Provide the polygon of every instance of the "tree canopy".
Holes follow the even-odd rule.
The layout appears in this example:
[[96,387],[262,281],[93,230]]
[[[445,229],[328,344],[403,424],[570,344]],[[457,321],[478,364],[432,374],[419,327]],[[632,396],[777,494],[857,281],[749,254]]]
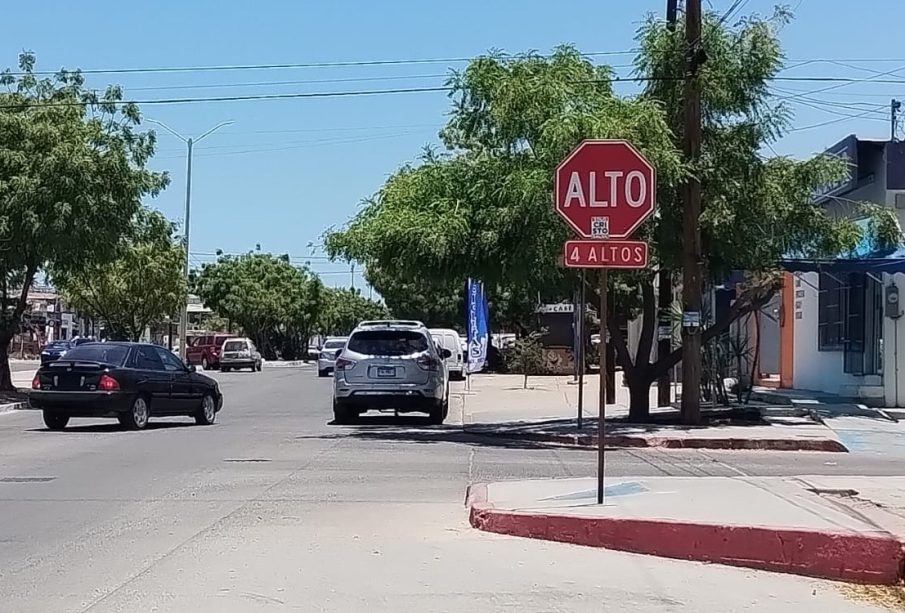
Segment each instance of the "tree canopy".
[[167,175],[149,171],[146,166],[154,151],[155,133],[137,131],[141,116],[136,105],[123,102],[122,88],[110,85],[102,94],[86,88],[82,73],[63,70],[51,77],[42,77],[35,69],[35,56],[27,51],[19,56],[18,71],[5,70],[0,77],[0,186],[0,388],[12,388],[7,357],[9,341],[18,330],[27,304],[27,295],[36,274],[47,267],[59,272],[71,272],[115,258],[122,234],[140,208],[143,196],[156,195],[167,183]]
[[266,253],[249,253],[237,256],[221,255],[215,263],[206,263],[194,277],[194,288],[206,306],[240,326],[255,342],[265,356],[272,359],[278,352],[284,357],[294,357],[307,350],[307,341],[316,329],[322,303],[323,286],[319,279],[306,268],[293,266],[287,256],[276,256]]
[[186,299],[186,285],[184,275],[184,249],[174,236],[175,228],[161,213],[142,207],[136,215],[113,260],[89,265],[73,271],[64,270],[54,277],[54,281],[70,305],[93,318],[104,322],[110,338],[117,340],[139,340],[150,324],[176,312]]
[[[684,60],[683,27],[671,29],[651,16],[639,27],[636,73],[646,86],[639,96],[621,97],[612,90],[612,68],[595,65],[571,46],[560,47],[550,57],[489,55],[472,61],[463,72],[451,75],[452,106],[448,123],[441,133],[447,152],[428,151],[415,163],[404,164],[343,228],[327,234],[325,243],[330,256],[354,260],[427,289],[441,282],[460,283],[470,275],[492,286],[518,287],[524,295],[540,294],[547,299],[565,299],[575,284],[575,275],[557,266],[562,243],[570,232],[552,210],[552,185],[555,166],[583,138],[620,138],[632,142],[657,168],[659,210],[636,234],[651,241],[651,270],[609,275],[617,304],[607,324],[631,389],[633,416],[645,417],[649,384],[680,360],[680,348],[649,363],[656,318],[653,276],[659,268],[680,269],[681,211],[678,190],[683,178],[694,172],[703,184],[704,211],[701,221],[705,280],[719,284],[731,270],[747,271],[750,277],[727,318],[704,332],[705,341],[726,329],[733,319],[760,307],[776,290],[779,259],[791,252],[815,256],[835,254],[853,247],[862,236],[854,220],[833,218],[811,200],[814,187],[842,175],[842,161],[821,156],[801,161],[764,152],[789,127],[790,110],[770,98],[769,82],[783,66],[778,31],[790,16],[782,10],[769,17],[752,16],[734,25],[721,22],[716,14],[706,14],[702,41],[707,59],[698,75],[703,89],[703,156],[693,168],[680,155],[680,116]],[[631,356],[618,322],[643,314],[643,332],[637,353]],[[889,212],[864,206],[864,215],[874,215],[881,242],[898,240],[897,227]]]
[[322,302],[318,327],[318,331],[322,334],[330,336],[347,336],[359,322],[371,319],[384,319],[390,316],[386,306],[380,302],[363,297],[360,291],[355,289],[331,287],[324,287],[321,297]]

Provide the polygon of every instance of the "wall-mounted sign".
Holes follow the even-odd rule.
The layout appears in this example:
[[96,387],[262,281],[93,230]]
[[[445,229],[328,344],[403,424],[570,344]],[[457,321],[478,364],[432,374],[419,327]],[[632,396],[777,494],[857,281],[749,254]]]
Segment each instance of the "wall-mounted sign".
[[858,171],[857,139],[855,135],[851,135],[826,150],[823,154],[838,157],[846,162],[847,172],[838,179],[819,186],[811,193],[815,203],[819,204],[827,201],[833,196],[842,195],[855,189],[857,185]]
[[555,304],[543,304],[536,307],[535,313],[539,314],[562,313],[574,313],[574,305],[571,303],[557,303]]
[[701,313],[698,311],[684,311],[682,314],[682,323],[683,327],[687,328],[691,328],[700,327],[701,323]]

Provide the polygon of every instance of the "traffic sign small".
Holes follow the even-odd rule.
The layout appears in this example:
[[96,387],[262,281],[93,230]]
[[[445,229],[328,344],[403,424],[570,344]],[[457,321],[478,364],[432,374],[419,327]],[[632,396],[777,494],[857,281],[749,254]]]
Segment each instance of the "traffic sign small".
[[584,140],[556,168],[554,195],[556,210],[580,237],[599,239],[628,238],[654,210],[656,205],[656,174],[654,168],[638,150],[625,140]]
[[648,245],[646,241],[632,240],[609,240],[605,241],[591,240],[571,240],[565,242],[563,260],[566,267],[581,268],[606,268],[639,269],[647,267],[648,263]]

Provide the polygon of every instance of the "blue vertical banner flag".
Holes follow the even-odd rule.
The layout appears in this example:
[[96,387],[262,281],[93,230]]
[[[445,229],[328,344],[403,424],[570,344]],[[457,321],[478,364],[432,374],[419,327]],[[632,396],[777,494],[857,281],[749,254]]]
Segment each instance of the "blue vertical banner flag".
[[466,300],[467,320],[466,325],[468,350],[466,368],[468,373],[478,372],[482,370],[486,361],[489,342],[488,306],[482,282],[469,278],[466,287]]

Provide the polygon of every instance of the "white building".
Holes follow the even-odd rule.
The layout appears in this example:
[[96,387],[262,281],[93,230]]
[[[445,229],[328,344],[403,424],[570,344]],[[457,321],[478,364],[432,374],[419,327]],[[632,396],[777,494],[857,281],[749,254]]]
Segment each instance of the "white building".
[[[875,406],[905,406],[905,316],[905,311],[897,301],[899,291],[905,292],[905,249],[879,251],[866,241],[852,253],[838,259],[822,261],[788,261],[781,301],[780,318],[780,379],[782,387],[819,391],[856,398]],[[858,202],[867,201],[890,207],[896,211],[901,227],[905,222],[905,143],[861,140],[851,135],[827,151],[848,159],[851,170],[846,180],[825,187],[815,197],[832,214],[854,217]]]

